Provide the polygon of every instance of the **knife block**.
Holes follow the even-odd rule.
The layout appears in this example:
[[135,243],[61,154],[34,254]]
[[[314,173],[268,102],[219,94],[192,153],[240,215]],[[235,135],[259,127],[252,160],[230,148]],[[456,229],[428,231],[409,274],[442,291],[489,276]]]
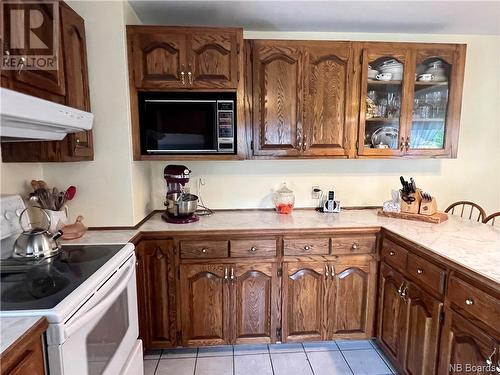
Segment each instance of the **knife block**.
[[437,211],[437,204],[436,200],[433,196],[432,199],[429,203],[429,201],[424,202],[424,201],[421,202],[420,207],[419,213],[423,215],[428,215],[426,216],[434,215]]
[[407,195],[410,197],[414,197],[415,201],[409,203],[405,202],[401,197],[400,200],[401,212],[418,214],[420,210],[420,204],[422,199],[421,196],[420,191],[418,188],[417,191],[418,192]]

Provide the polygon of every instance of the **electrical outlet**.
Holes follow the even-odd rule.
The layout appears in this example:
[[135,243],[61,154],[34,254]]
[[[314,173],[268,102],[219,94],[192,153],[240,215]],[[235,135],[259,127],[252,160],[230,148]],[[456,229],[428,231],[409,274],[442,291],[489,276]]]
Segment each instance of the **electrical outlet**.
[[320,199],[321,195],[321,188],[320,190],[319,186],[313,186],[312,189],[312,199]]

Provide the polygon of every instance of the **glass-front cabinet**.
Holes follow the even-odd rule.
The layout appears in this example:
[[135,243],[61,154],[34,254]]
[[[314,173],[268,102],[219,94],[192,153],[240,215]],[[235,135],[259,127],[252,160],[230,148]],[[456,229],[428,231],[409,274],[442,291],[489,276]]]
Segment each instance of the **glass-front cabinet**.
[[456,89],[458,85],[462,86],[457,74],[460,66],[455,46],[448,45],[437,48],[421,47],[417,46],[413,52],[412,61],[415,71],[411,88],[412,98],[412,106],[408,132],[405,141],[405,155],[452,156],[452,139],[455,135],[454,131],[458,132],[458,119],[454,118],[456,111],[456,101],[460,102],[462,98],[457,98],[457,94],[461,96],[461,86],[458,93]]
[[358,142],[358,152],[363,155],[372,156],[398,156],[404,153],[405,120],[407,116],[407,109],[404,105],[408,100],[405,88],[407,78],[407,67],[410,55],[405,49],[396,49],[391,45],[381,48],[365,48],[362,52],[362,77],[360,105],[360,122]]
[[460,45],[407,44],[403,46],[393,43],[369,43],[361,48],[361,79],[358,154],[362,156],[409,156],[456,157],[465,54],[465,46]]

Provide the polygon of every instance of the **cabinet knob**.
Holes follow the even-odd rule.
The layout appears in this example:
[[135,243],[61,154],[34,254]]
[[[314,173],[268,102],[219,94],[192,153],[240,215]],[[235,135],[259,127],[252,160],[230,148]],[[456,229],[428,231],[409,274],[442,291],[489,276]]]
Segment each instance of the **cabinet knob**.
[[250,251],[254,252],[258,249],[256,247],[252,246],[250,250]]
[[472,299],[466,299],[465,302],[466,305],[470,306],[474,304],[474,300]]
[[394,256],[395,254],[395,252],[394,251],[390,251],[389,254],[390,256]]
[[307,244],[306,246],[305,244],[304,249],[306,251],[310,250],[310,248]]
[[417,274],[421,275],[421,273],[422,275],[424,271],[422,269],[418,268],[417,270]]
[[207,249],[206,248],[202,248],[201,251],[203,253],[207,253]]
[[335,275],[335,269],[333,265],[331,267],[331,273],[332,279]]
[[329,276],[329,272],[328,265],[325,265],[325,277],[328,278]]
[[359,245],[357,243],[353,243],[351,247],[352,249],[353,250],[359,249],[358,248]]
[[188,81],[190,85],[194,85],[193,84],[192,72],[190,70],[188,73]]
[[183,71],[182,70],[180,74],[181,76],[181,81],[182,85],[185,85],[185,72]]

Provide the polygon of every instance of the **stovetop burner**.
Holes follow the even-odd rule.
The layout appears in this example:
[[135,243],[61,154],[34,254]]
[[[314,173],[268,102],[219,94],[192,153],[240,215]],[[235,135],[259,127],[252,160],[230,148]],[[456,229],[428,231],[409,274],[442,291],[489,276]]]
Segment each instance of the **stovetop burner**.
[[124,245],[102,245],[96,246],[89,245],[85,246],[64,246],[60,254],[51,258],[39,260],[11,258],[0,261],[0,307],[2,311],[7,310],[49,309],[54,307],[87,279],[118,252],[122,249]]

